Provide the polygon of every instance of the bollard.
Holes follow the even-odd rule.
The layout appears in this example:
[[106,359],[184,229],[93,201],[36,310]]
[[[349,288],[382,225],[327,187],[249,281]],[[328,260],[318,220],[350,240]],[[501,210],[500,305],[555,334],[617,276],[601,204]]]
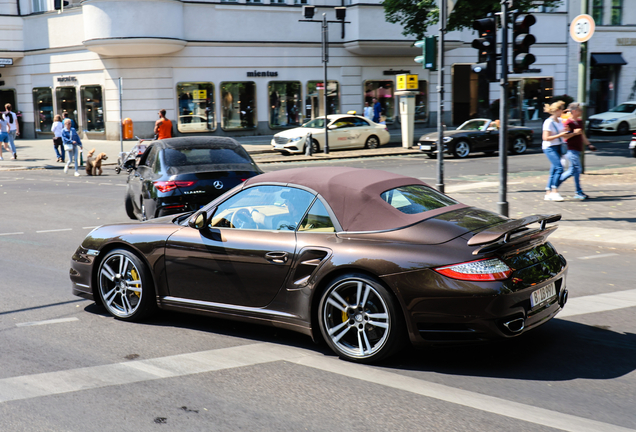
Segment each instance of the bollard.
[[308,133],[306,138],[305,145],[305,155],[308,156],[312,156],[312,134],[310,133]]

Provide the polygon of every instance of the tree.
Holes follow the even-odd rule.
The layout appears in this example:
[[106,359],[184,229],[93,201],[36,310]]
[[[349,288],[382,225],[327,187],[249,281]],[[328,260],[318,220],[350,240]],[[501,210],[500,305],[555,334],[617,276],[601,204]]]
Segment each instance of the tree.
[[[406,36],[414,36],[418,39],[423,39],[429,25],[438,23],[439,12],[436,0],[384,0],[385,17],[388,22],[402,24],[404,28],[402,34]],[[459,30],[465,28],[472,28],[472,24],[475,19],[484,18],[487,14],[501,11],[501,0],[457,0],[454,8],[449,17],[447,30]],[[526,12],[536,7],[537,0],[514,0],[514,8],[522,12]],[[561,3],[561,0],[544,0],[543,5],[547,7],[554,7]]]

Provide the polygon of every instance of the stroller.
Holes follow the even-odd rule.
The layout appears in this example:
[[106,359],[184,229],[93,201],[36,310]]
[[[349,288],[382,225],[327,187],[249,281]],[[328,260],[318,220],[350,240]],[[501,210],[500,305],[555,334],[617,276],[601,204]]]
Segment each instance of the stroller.
[[127,173],[129,173],[133,170],[135,166],[137,161],[145,151],[148,145],[143,143],[146,141],[153,141],[151,140],[141,139],[138,137],[134,137],[138,139],[138,143],[128,152],[120,152],[115,170],[118,175],[122,170],[126,170]]

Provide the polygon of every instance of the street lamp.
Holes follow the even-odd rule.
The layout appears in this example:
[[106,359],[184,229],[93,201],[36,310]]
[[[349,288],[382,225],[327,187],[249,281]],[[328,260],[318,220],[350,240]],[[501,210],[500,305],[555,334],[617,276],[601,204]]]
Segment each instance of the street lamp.
[[322,20],[314,20],[315,6],[311,5],[305,5],[303,8],[303,15],[305,19],[298,20],[302,22],[315,22],[322,23],[322,56],[324,80],[324,110],[325,118],[324,122],[325,132],[325,138],[324,153],[329,154],[328,133],[328,109],[327,74],[328,52],[328,23],[342,23],[342,38],[345,36],[344,23],[350,23],[345,21],[346,15],[346,7],[335,7],[337,21],[328,21],[326,17],[326,13],[322,13]]

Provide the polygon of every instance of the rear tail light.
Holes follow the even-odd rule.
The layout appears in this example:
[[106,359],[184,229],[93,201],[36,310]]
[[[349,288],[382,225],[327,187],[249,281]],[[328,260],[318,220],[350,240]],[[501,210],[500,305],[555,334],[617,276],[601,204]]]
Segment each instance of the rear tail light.
[[162,207],[165,209],[172,209],[183,208],[186,206],[183,204],[179,205],[173,205]]
[[194,185],[197,181],[158,181],[153,183],[156,189],[163,193],[171,191],[179,187],[190,187]]
[[443,275],[454,279],[470,281],[495,281],[507,279],[512,273],[512,269],[499,259],[493,258],[462,263],[449,266],[434,268],[433,270]]

